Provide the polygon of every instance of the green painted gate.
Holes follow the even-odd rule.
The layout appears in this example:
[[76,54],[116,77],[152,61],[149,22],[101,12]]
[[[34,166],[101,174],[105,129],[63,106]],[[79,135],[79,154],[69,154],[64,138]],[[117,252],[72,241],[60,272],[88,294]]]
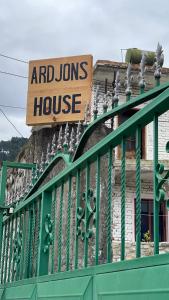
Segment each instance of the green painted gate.
[[[70,143],[68,139],[68,124],[64,129],[64,134],[61,128],[57,141],[53,138],[52,149],[47,154],[47,159],[42,158],[40,165],[4,162],[1,173],[0,224],[1,239],[0,248],[1,282],[0,291],[1,299],[96,299],[108,300],[113,299],[138,299],[169,299],[169,254],[159,254],[159,206],[162,201],[168,203],[165,193],[164,184],[169,177],[169,173],[158,160],[158,118],[169,110],[169,82],[161,85],[157,79],[157,86],[150,91],[144,93],[141,86],[141,94],[132,100],[127,94],[127,102],[119,107],[114,100],[114,106],[109,112],[104,104],[104,114],[97,117],[97,109],[94,110],[94,121],[86,126],[83,134],[80,139],[80,122],[77,127],[76,141],[74,135],[74,128],[72,129]],[[154,255],[149,257],[141,257],[141,129],[153,121],[154,158],[153,163],[154,207]],[[126,261],[126,228],[125,224],[126,212],[126,146],[127,138],[134,135],[136,139],[135,160],[136,220],[135,225],[136,247],[135,259]],[[112,232],[112,197],[114,186],[114,154],[119,146],[121,155],[120,180],[121,184],[120,241],[121,247],[119,261],[114,260]],[[109,120],[111,124],[117,116],[141,104],[142,108],[130,118],[109,134],[90,149],[85,149],[86,142],[91,138],[95,129]],[[29,174],[31,180],[20,194],[14,194],[12,199],[7,202],[6,183],[8,169],[23,170]],[[77,151],[72,155],[74,145]],[[167,143],[166,152],[169,148]]]

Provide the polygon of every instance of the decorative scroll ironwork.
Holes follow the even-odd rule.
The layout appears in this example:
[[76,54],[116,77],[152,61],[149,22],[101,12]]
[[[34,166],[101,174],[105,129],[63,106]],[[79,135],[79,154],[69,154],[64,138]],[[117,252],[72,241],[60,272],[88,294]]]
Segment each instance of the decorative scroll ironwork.
[[[95,197],[92,189],[89,189],[87,193],[87,195],[85,191],[82,196],[82,200],[84,203],[84,207],[80,206],[77,210],[77,233],[76,231],[77,236],[80,236],[82,240],[83,241],[92,237],[94,232],[92,227],[95,226],[96,217],[95,212],[96,214],[96,197]],[[91,225],[91,220],[93,217],[92,223]]]
[[14,257],[13,257],[15,264],[14,268],[14,272],[16,272],[17,268],[17,267],[20,263],[21,258],[22,242],[22,230],[20,230],[19,226],[18,226],[16,234],[16,237],[14,241]]
[[49,214],[46,215],[45,226],[45,231],[46,233],[45,240],[44,253],[47,253],[49,250],[49,246],[52,245],[53,241],[53,221],[51,219],[51,215]]
[[[169,178],[169,170],[165,172],[164,164],[160,163],[158,163],[156,167],[156,168],[155,172],[158,183],[157,182],[156,195],[156,201],[158,202],[162,202],[166,200],[166,204],[168,211],[169,209],[169,199],[166,199],[166,190],[165,185],[164,185]],[[167,142],[166,147],[166,152],[168,152],[169,154],[169,142]]]
[[[163,177],[162,175],[164,172],[164,165],[162,163],[158,163],[156,169],[156,177],[158,181],[157,187],[156,190],[156,201],[159,202],[165,201],[166,192],[164,185],[167,179],[169,179],[169,169]],[[166,200],[167,202],[167,208],[169,211],[169,199]]]

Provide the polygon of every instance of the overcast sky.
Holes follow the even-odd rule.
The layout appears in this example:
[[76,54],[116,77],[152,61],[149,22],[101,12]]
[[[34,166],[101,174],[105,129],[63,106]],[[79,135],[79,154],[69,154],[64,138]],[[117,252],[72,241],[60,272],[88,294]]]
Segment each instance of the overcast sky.
[[[98,59],[105,59],[121,61],[121,54],[120,49],[133,47],[155,51],[158,41],[162,44],[164,49],[165,61],[165,66],[169,66],[169,0],[144,0],[140,1],[134,0],[61,0],[0,0],[0,26],[1,30],[0,39],[0,53],[21,59],[27,61],[34,59],[57,57],[84,54],[92,54],[95,62]],[[0,73],[0,105],[7,105],[17,106],[25,108],[27,99],[27,79],[14,77]],[[25,110],[0,107],[25,138],[30,135],[30,127],[25,126]],[[0,71],[10,72],[24,76],[28,76],[28,64],[13,61],[0,56]],[[20,136],[0,112],[0,140],[7,140],[14,136]]]

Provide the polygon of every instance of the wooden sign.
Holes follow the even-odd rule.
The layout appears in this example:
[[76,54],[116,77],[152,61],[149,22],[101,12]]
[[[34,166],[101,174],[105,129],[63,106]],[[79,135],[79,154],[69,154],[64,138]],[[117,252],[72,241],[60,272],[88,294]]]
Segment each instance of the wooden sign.
[[26,121],[27,125],[34,125],[71,122],[82,120],[84,120],[85,109],[91,98],[92,78],[92,55],[83,55],[81,56],[77,56],[42,60],[32,61],[29,62],[29,80],[28,87],[27,110],[27,116]]

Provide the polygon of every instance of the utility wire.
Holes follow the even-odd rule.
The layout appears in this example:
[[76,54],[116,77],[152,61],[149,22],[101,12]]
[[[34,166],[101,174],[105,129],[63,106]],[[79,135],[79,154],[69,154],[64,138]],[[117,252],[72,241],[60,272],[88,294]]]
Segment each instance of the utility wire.
[[0,52],[0,56],[5,58],[8,59],[9,59],[23,63],[28,64],[28,62],[23,60],[19,59],[9,56],[5,55],[1,53]]
[[7,72],[0,70],[0,73],[8,75],[22,78],[26,78],[26,79],[29,77],[21,75],[8,72]]
[[0,104],[0,107],[11,108],[25,110],[26,108],[25,107],[15,106],[8,105]]
[[16,127],[9,119],[2,109],[0,108],[1,113],[3,114],[6,119],[12,126],[17,132],[20,136],[24,138],[24,137],[21,133]]

